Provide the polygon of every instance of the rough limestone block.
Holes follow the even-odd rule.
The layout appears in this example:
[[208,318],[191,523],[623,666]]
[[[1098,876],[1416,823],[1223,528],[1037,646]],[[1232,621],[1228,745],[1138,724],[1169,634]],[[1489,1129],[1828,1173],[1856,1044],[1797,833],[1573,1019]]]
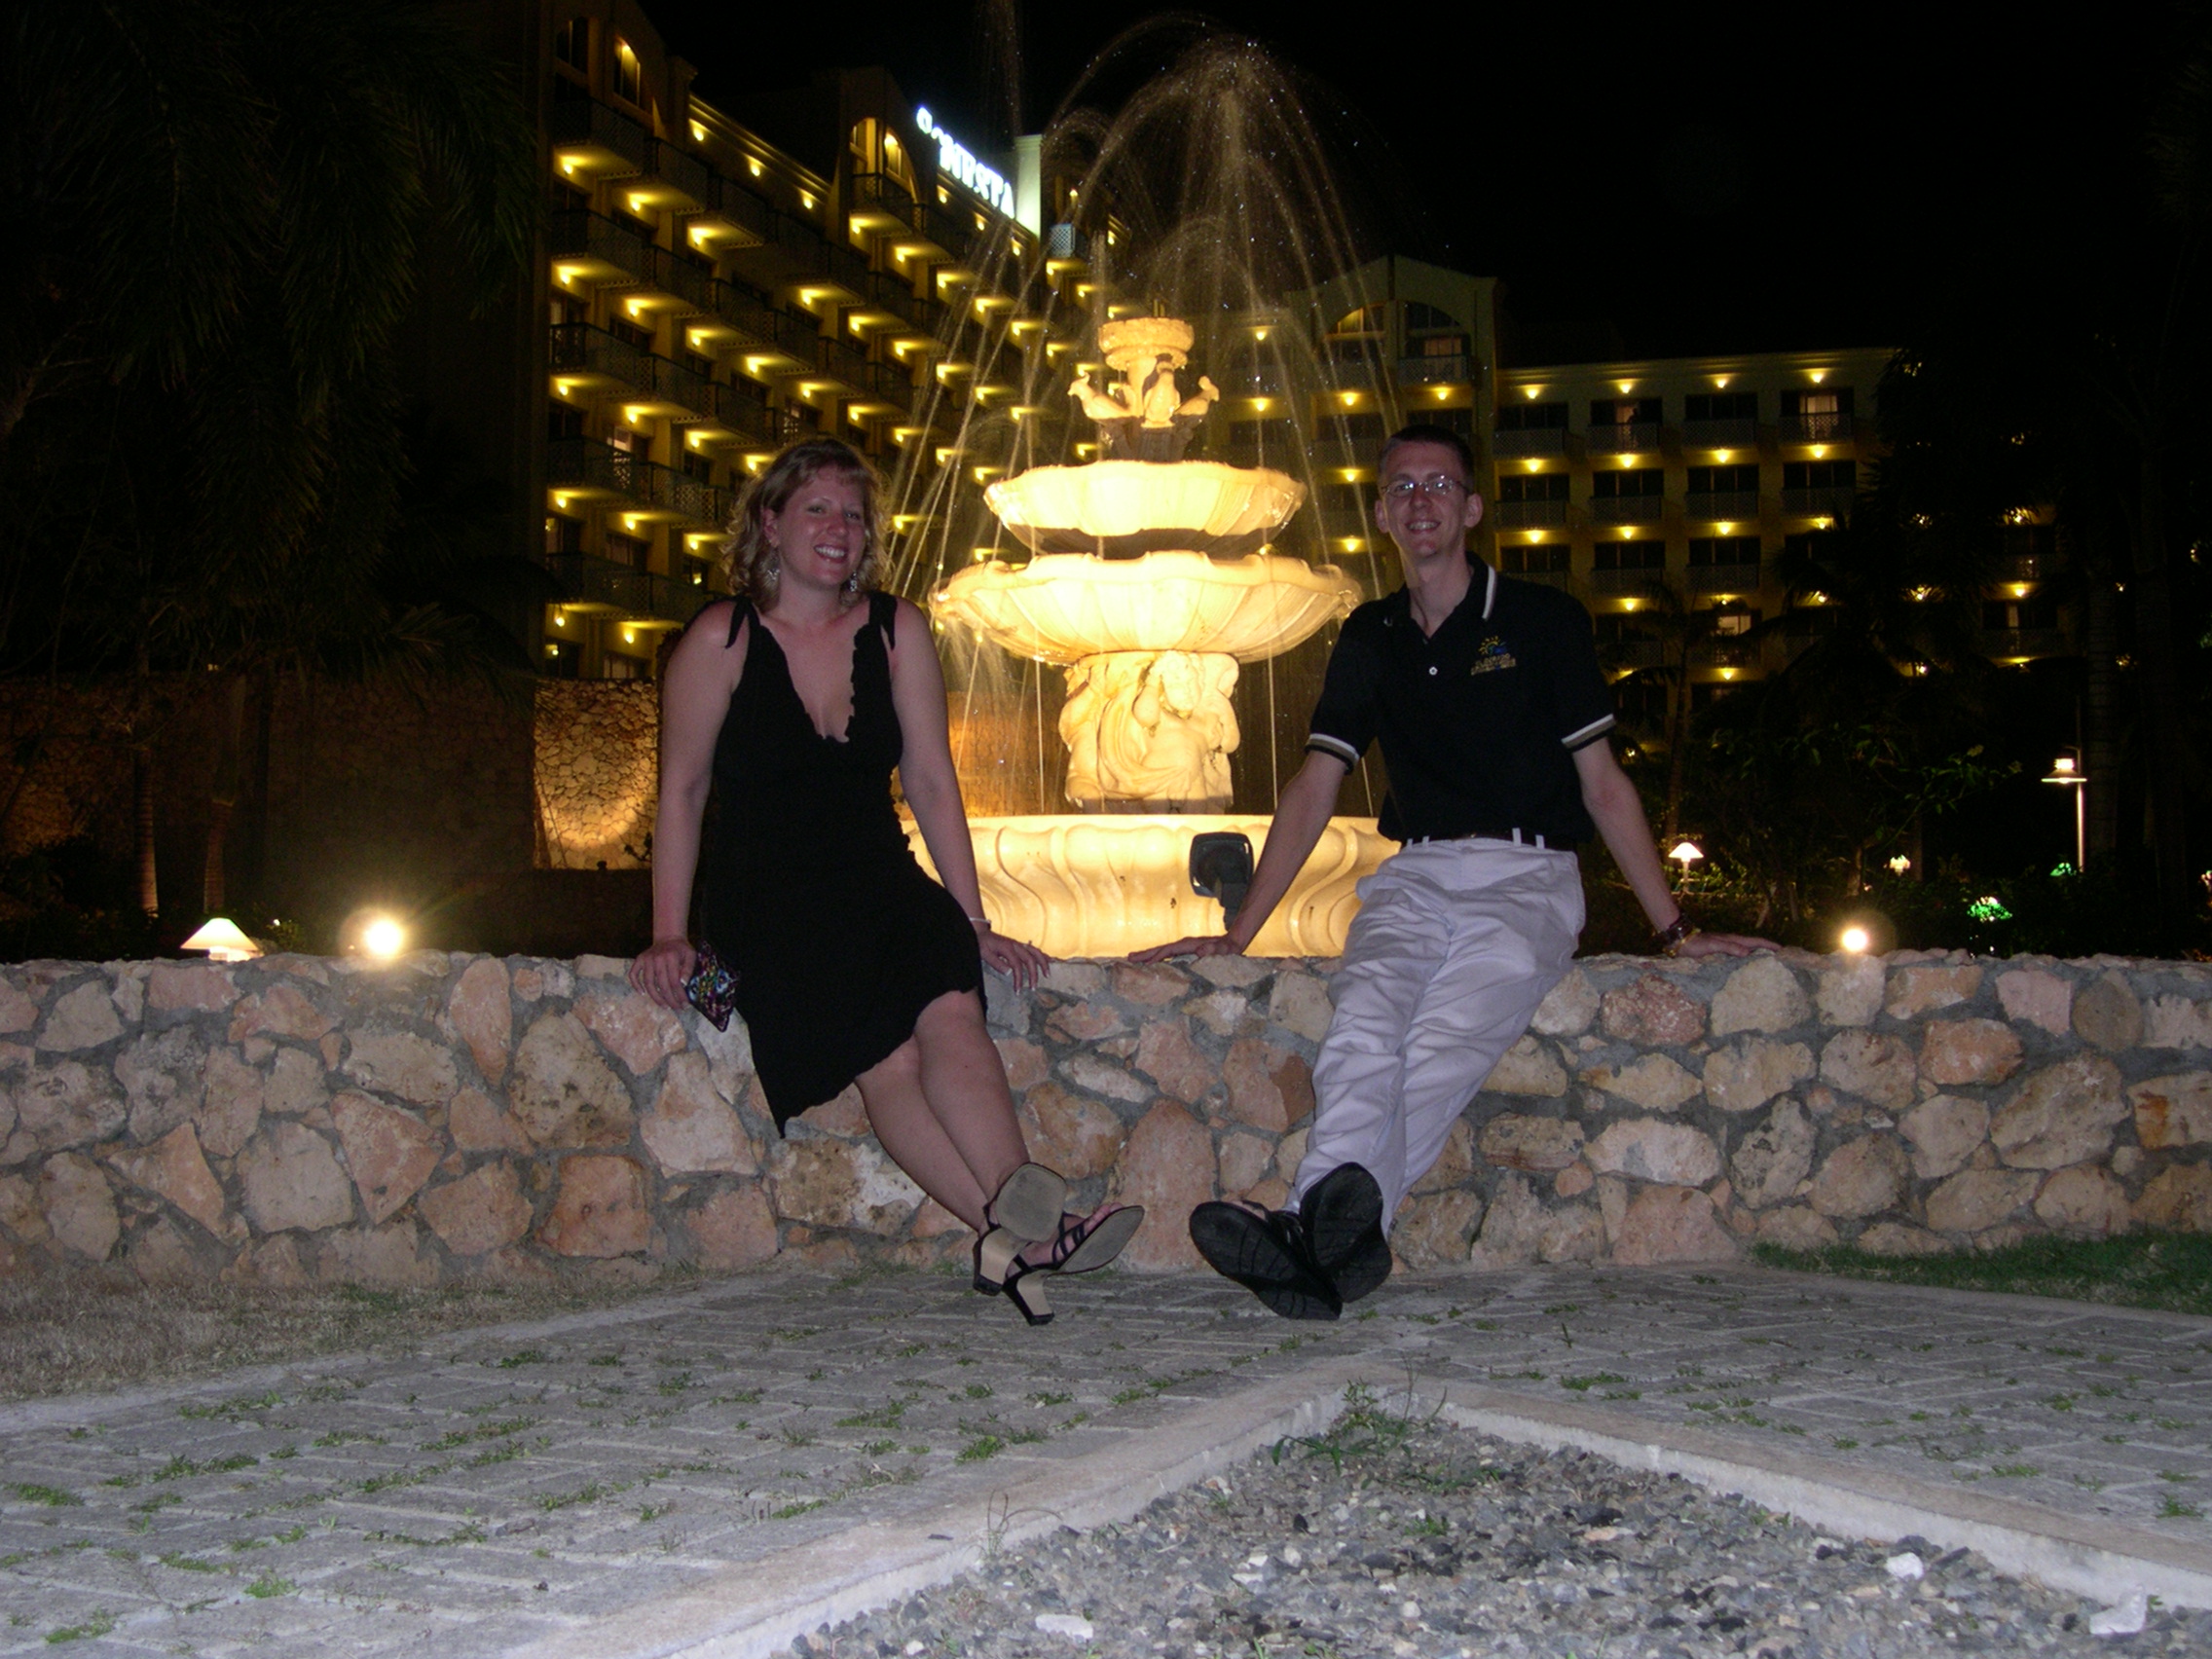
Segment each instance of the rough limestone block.
[[1896,969],[1888,977],[1886,1013],[1897,1019],[1913,1019],[1935,1011],[1971,1001],[1979,991],[1983,970],[1974,966],[1914,966]]
[[1415,1270],[1467,1261],[1473,1236],[1484,1216],[1484,1206],[1478,1195],[1462,1190],[1409,1198],[1401,1207],[1390,1231],[1390,1244],[1399,1259]]
[[1017,1118],[1032,1158],[1075,1181],[1108,1173],[1120,1159],[1129,1131],[1110,1107],[1087,1097],[1072,1095],[1055,1083],[1046,1082],[1026,1091],[1017,1102]]
[[1546,1037],[1576,1037],[1588,1030],[1599,1010],[1601,996],[1584,972],[1575,967],[1544,998],[1531,1021],[1532,1029]]
[[1807,1197],[1813,1208],[1831,1219],[1848,1219],[1875,1215],[1896,1206],[1903,1192],[1909,1171],[1906,1156],[1895,1138],[1877,1132],[1849,1141],[1832,1151],[1814,1177]]
[[630,1141],[634,1119],[631,1098],[625,1086],[602,1057],[582,1022],[571,1014],[546,1014],[532,1024],[515,1052],[508,1093],[511,1114],[530,1140],[541,1149],[620,1146]]
[[2212,1072],[2196,1071],[2151,1079],[2128,1088],[2127,1094],[2134,1112],[2138,1146],[2146,1150],[2169,1150],[2212,1141]]
[[324,1069],[318,1058],[305,1051],[290,1047],[278,1048],[271,1058],[269,1078],[264,1088],[263,1102],[265,1112],[276,1115],[306,1116],[327,1106],[330,1097],[324,1084]]
[[[212,964],[160,962],[152,963],[146,985],[147,1006],[159,1013],[219,1013],[227,1010],[236,1002],[239,994],[231,970]],[[0,1018],[0,1030],[12,1029]]]
[[736,1271],[763,1264],[778,1254],[779,1240],[776,1219],[765,1195],[758,1187],[749,1185],[713,1194],[705,1202],[684,1216],[684,1225],[692,1242],[693,1258],[701,1267],[716,1271]]
[[1090,1093],[1133,1104],[1145,1103],[1154,1096],[1154,1089],[1124,1069],[1088,1051],[1079,1051],[1062,1058],[1056,1068],[1067,1083]]
[[1182,1016],[1158,1015],[1143,1026],[1133,1063],[1137,1070],[1151,1078],[1161,1091],[1187,1104],[1195,1104],[1221,1081],[1220,1070],[1199,1051],[1191,1039],[1188,1023]]
[[316,1042],[335,1028],[338,1021],[322,1013],[302,989],[288,981],[277,981],[259,994],[245,998],[236,1006],[228,1036],[235,1044],[256,1036]]
[[1879,957],[1856,956],[1844,958],[1821,974],[1816,1003],[1823,1022],[1832,1027],[1859,1027],[1870,1024],[1882,1008],[1887,979],[1886,967]]
[[2152,998],[2147,1008],[2146,1028],[2142,1043],[2147,1047],[2181,1049],[2212,1049],[2212,1002],[2198,1002],[2183,996],[2168,995]]
[[503,1078],[512,1044],[513,1019],[510,999],[510,978],[505,962],[496,957],[481,957],[470,963],[458,977],[447,1003],[446,1023],[467,1048],[482,1079],[496,1086]]
[[847,1141],[826,1138],[778,1141],[769,1151],[767,1177],[777,1214],[818,1228],[857,1231],[885,1238],[903,1235],[925,1197],[922,1192],[872,1140]]
[[1702,1081],[1666,1054],[1645,1054],[1621,1067],[1604,1066],[1592,1068],[1580,1074],[1581,1082],[1646,1110],[1673,1112],[1702,1092]]
[[1922,1228],[1892,1222],[1882,1222],[1867,1227],[1852,1242],[1860,1249],[1871,1254],[1897,1257],[1943,1254],[1955,1248],[1952,1242],[1941,1235]]
[[1930,1021],[1925,1028],[1919,1062],[1921,1076],[1939,1086],[1975,1085],[2001,1083],[2017,1071],[2023,1056],[2022,1043],[2009,1024],[1986,1018],[1971,1017]]
[[1252,1038],[1241,1038],[1233,1044],[1223,1068],[1228,1113],[1236,1120],[1267,1132],[1280,1135],[1310,1115],[1314,1105],[1310,1068],[1297,1052]]
[[1831,1221],[1805,1205],[1792,1205],[1764,1212],[1758,1216],[1753,1236],[1757,1243],[1809,1252],[1840,1243],[1840,1235]]
[[1854,1029],[1842,1031],[1828,1041],[1823,1051],[1820,1077],[1831,1087],[1880,1107],[1898,1111],[1913,1101],[1918,1069],[1911,1050],[1901,1038],[1886,1033]]
[[77,1152],[62,1152],[49,1158],[40,1169],[40,1196],[44,1222],[53,1238],[67,1250],[93,1263],[106,1261],[121,1235],[121,1223],[109,1184],[98,1166],[89,1157]]
[[572,1013],[633,1076],[645,1077],[669,1056],[682,1051],[687,1047],[683,1027],[677,1014],[626,986],[617,991],[596,993],[578,998]]
[[2081,1054],[2029,1075],[1992,1120],[1990,1137],[2004,1162],[2012,1167],[2055,1169],[2100,1157],[2111,1151],[2114,1126],[2131,1115],[2122,1095],[2119,1068],[2103,1056]]
[[234,1157],[251,1137],[262,1115],[265,1088],[264,1075],[226,1046],[214,1046],[206,1054],[203,1102],[192,1120],[203,1150],[218,1158]]
[[1629,984],[1606,992],[1600,1003],[1603,1031],[1612,1039],[1651,1047],[1682,1046],[1696,1041],[1705,1031],[1705,1008],[1669,979],[1647,972]]
[[0,1034],[16,1034],[29,1031],[36,1025],[39,1004],[11,980],[0,977]]
[[2143,1011],[2126,979],[2117,972],[2109,971],[2098,979],[2083,987],[2074,999],[2073,1030],[2084,1043],[2113,1053],[2137,1046],[2144,1034]]
[[[555,1201],[536,1237],[543,1247],[565,1257],[603,1259],[644,1252],[650,1242],[652,1229],[645,1168],[629,1158],[586,1153],[563,1160]],[[810,1146],[844,1149],[844,1142],[813,1142]]]
[[54,1004],[34,1044],[40,1051],[55,1052],[75,1052],[96,1048],[124,1035],[124,1026],[104,979],[94,979],[61,995]]
[[353,1220],[351,1185],[328,1141],[299,1122],[280,1120],[267,1124],[235,1161],[245,1212],[257,1233],[267,1234],[295,1229],[310,1231],[343,1226]]
[[446,1138],[409,1112],[363,1094],[348,1091],[335,1096],[330,1109],[346,1159],[371,1225],[380,1225],[398,1211],[432,1174],[447,1151]]
[[1739,1144],[1728,1167],[1737,1196],[1753,1209],[1778,1204],[1791,1197],[1810,1172],[1817,1150],[1818,1132],[1800,1104],[1791,1098],[1778,1102],[1762,1123]]
[[1939,1179],[1963,1167],[1986,1139],[1991,1116],[1986,1105],[1977,1099],[1936,1094],[1904,1114],[1898,1127],[1910,1148],[1915,1175],[1924,1180]]
[[1217,1157],[1220,1186],[1226,1195],[1243,1195],[1270,1178],[1275,1143],[1272,1138],[1245,1132],[1233,1132],[1221,1137]]
[[[1574,1164],[1581,1157],[1586,1136],[1581,1124],[1561,1119],[1532,1117],[1507,1113],[1495,1116],[1483,1125],[1477,1142],[1483,1158],[1493,1166],[1532,1172],[1557,1172]],[[1455,1134],[1464,1125],[1464,1120],[1455,1126]]]
[[129,1181],[163,1198],[210,1234],[224,1237],[242,1231],[233,1218],[227,1218],[225,1193],[209,1168],[192,1125],[181,1124],[153,1145],[139,1148],[119,1148],[107,1153],[106,1161]]
[[2151,1180],[2134,1205],[2133,1218],[2138,1226],[2195,1233],[2212,1232],[2212,1164],[2192,1163],[2171,1165]]
[[1326,983],[1309,971],[1285,971],[1277,973],[1269,1005],[1268,1017],[1272,1024],[1317,1043],[1326,1033],[1334,1012]]
[[698,1172],[756,1173],[759,1167],[758,1151],[733,1106],[715,1089],[709,1065],[702,1055],[683,1053],[671,1057],[657,1099],[640,1122],[641,1138],[664,1174]]
[[1484,1092],[1553,1097],[1566,1094],[1569,1079],[1551,1046],[1526,1033],[1505,1051],[1482,1086]]
[[2033,1198],[2042,1180],[2034,1172],[2003,1169],[1967,1169],[1944,1180],[1929,1195],[1926,1203],[1926,1225],[1933,1231],[1948,1234],[1978,1234],[2007,1220]]
[[2016,1022],[2035,1025],[2050,1035],[2063,1036],[2071,1032],[2073,988],[2068,980],[2042,969],[2020,969],[2002,974],[1997,980],[1997,992],[2007,1017]]
[[1709,1135],[1691,1125],[1654,1119],[1635,1119],[1614,1124],[1586,1145],[1585,1160],[1598,1173],[1626,1175],[1641,1181],[1700,1187],[1718,1177],[1721,1167],[1720,1154]]
[[323,1235],[317,1241],[317,1278],[324,1283],[347,1283],[400,1288],[427,1288],[439,1282],[439,1265],[421,1251],[418,1229],[405,1221],[371,1229],[344,1229]]
[[0,1175],[0,1230],[21,1244],[34,1245],[45,1242],[52,1236],[42,1210],[39,1188],[31,1178],[16,1174]]
[[112,1138],[125,1127],[129,1104],[105,1072],[92,1070],[80,1061],[69,1060],[29,1072],[14,1082],[11,1092],[18,1119],[18,1133],[10,1144],[27,1137],[39,1152],[52,1152]]
[[1612,1260],[1623,1265],[1733,1261],[1741,1255],[1740,1245],[1722,1225],[1710,1197],[1691,1186],[1654,1186],[1634,1193],[1612,1239]]
[[[1114,963],[1109,973],[1112,994],[1124,1001],[1148,1009],[1163,1008],[1177,1002],[1191,990],[1190,980],[1180,966],[1166,964],[1139,964],[1123,961]],[[1286,978],[1294,977],[1287,974],[1280,977]]]
[[1747,1031],[1770,1033],[1790,1029],[1811,1019],[1811,1006],[1800,983],[1790,969],[1772,955],[1756,955],[1730,975],[1712,1002],[1711,1032],[1716,1037]]
[[289,1233],[248,1242],[219,1274],[221,1282],[254,1288],[297,1288],[310,1282],[310,1275],[301,1257],[297,1235]]
[[2046,1227],[2074,1235],[2101,1237],[2125,1231],[2132,1225],[2131,1205],[2125,1188],[2112,1174],[2093,1165],[2080,1165],[2054,1172],[2045,1182],[2035,1200],[2035,1214]]
[[1704,1090],[1713,1104],[1724,1112],[1739,1114],[1756,1110],[1777,1095],[1814,1077],[1815,1069],[1812,1053],[1806,1044],[1752,1037],[1714,1051],[1706,1056],[1703,1072]]
[[1131,1132],[1110,1187],[1110,1197],[1118,1202],[1143,1204],[1149,1217],[1120,1260],[1134,1271],[1164,1272],[1194,1270],[1203,1265],[1188,1237],[1187,1218],[1195,1206],[1217,1197],[1215,1157],[1212,1139],[1203,1126],[1180,1105],[1163,1099],[1153,1106]]
[[1475,1161],[1475,1128],[1465,1115],[1453,1122],[1436,1161],[1415,1183],[1413,1191],[1419,1193],[1440,1192],[1469,1185],[1473,1177]]
[[1481,1223],[1468,1257],[1471,1267],[1486,1271],[1528,1265],[1539,1261],[1539,1250],[1550,1216],[1529,1181],[1518,1173],[1501,1177]]
[[479,1256],[523,1239],[534,1220],[531,1203],[522,1192],[515,1165],[503,1160],[482,1165],[460,1179],[423,1193],[418,1207],[425,1222],[456,1257]]

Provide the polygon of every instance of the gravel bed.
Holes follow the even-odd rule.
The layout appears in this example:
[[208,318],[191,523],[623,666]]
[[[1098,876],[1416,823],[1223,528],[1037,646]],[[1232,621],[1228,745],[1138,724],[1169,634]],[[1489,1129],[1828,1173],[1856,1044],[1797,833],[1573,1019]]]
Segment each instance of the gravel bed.
[[1080,1534],[1069,1529],[999,1557],[982,1571],[793,1643],[802,1659],[1015,1658],[1287,1659],[1512,1654],[1605,1659],[1740,1654],[1786,1659],[1868,1659],[1938,1653],[2212,1654],[2212,1613],[2153,1607],[2136,1635],[2092,1635],[2098,1604],[2000,1573],[1971,1551],[1940,1552],[1918,1537],[1879,1542],[1836,1538],[1743,1500],[1573,1452],[1545,1453],[1432,1421],[1408,1421],[1358,1398],[1326,1435],[1283,1443],[1247,1465],[1156,1503],[1130,1523]]

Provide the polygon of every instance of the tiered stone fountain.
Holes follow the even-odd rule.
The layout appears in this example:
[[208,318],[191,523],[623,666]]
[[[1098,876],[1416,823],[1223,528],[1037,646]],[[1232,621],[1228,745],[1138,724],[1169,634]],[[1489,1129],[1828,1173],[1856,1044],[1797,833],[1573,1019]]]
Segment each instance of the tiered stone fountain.
[[[1031,556],[1022,563],[994,559],[961,570],[932,596],[940,619],[970,627],[1011,653],[1063,667],[1069,683],[1058,731],[1068,748],[1067,793],[1078,814],[973,821],[984,903],[1001,928],[1056,955],[1111,955],[1222,925],[1219,904],[1192,894],[1187,869],[1190,841],[1200,831],[1236,829],[1262,844],[1269,820],[1230,815],[1230,756],[1240,741],[1231,697],[1240,666],[1287,651],[1352,608],[1360,590],[1341,570],[1273,552],[1270,543],[1304,503],[1305,488],[1280,471],[1180,459],[1216,393],[1205,378],[1188,397],[1176,376],[1188,368],[1193,328],[1177,317],[1134,317],[1102,325],[1099,351],[1119,379],[1099,387],[1082,373],[1071,390],[1096,427],[1100,459],[1087,465],[1036,467],[989,487],[987,504]],[[1259,955],[1338,954],[1357,903],[1352,884],[1388,851],[1370,819],[1338,818],[1253,947]]]

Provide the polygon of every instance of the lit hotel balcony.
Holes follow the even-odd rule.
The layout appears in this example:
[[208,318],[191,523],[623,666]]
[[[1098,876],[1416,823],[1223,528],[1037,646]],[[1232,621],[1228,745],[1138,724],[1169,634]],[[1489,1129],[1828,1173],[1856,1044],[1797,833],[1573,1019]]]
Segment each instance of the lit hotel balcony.
[[1781,419],[1778,434],[1782,443],[1791,445],[1833,444],[1847,441],[1853,436],[1854,421],[1852,414],[1843,412],[1786,415]]
[[642,571],[620,563],[581,553],[548,553],[541,562],[563,593],[560,603],[573,609],[615,612],[638,620],[660,620],[685,623],[716,595],[702,584]]
[[1397,383],[1402,386],[1463,384],[1470,379],[1470,364],[1467,354],[1406,357],[1399,360],[1397,370]]
[[1488,518],[1495,528],[1515,529],[1564,527],[1568,523],[1568,502],[1564,499],[1540,500],[1496,500],[1488,509]]
[[1614,454],[1637,454],[1656,451],[1659,446],[1660,426],[1652,423],[1622,423],[1606,424],[1593,424],[1588,433],[1587,444],[1592,453]]
[[661,517],[672,517],[709,528],[722,528],[730,515],[727,493],[705,481],[591,438],[557,439],[547,445],[547,482],[552,489],[612,498],[633,508]]
[[1996,629],[1980,631],[1977,642],[1983,653],[1993,659],[2038,658],[2068,653],[2071,648],[2064,630],[2056,628]]
[[1757,561],[1690,566],[1686,572],[1689,591],[1699,594],[1737,594],[1757,592],[1761,584],[1762,567]]
[[1600,524],[1637,524],[1659,523],[1664,519],[1665,499],[1656,494],[1613,497],[1594,497],[1588,503],[1591,519]]
[[1685,421],[1681,428],[1682,443],[1687,449],[1753,448],[1757,440],[1756,422],[1749,418]]
[[1856,492],[1850,488],[1828,487],[1809,489],[1786,489],[1781,492],[1781,503],[1784,513],[1792,516],[1843,519],[1849,517],[1854,504]]
[[1666,571],[1662,565],[1645,568],[1616,569],[1597,569],[1590,573],[1589,583],[1594,592],[1606,595],[1640,595],[1665,586]]
[[1685,518],[1697,521],[1755,521],[1759,513],[1759,498],[1755,491],[1735,492],[1692,492],[1684,498]]
[[1493,454],[1500,458],[1519,458],[1564,456],[1567,450],[1567,432],[1565,426],[1514,429],[1498,429],[1493,432],[1492,442]]
[[689,367],[660,356],[592,324],[571,323],[552,326],[550,361],[554,375],[608,389],[628,402],[654,406],[657,412],[695,419],[709,416],[715,408],[713,383]]

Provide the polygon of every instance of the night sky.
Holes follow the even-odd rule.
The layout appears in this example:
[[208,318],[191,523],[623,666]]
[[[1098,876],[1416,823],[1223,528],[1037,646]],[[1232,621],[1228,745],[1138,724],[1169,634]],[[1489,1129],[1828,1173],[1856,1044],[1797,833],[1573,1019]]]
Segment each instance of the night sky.
[[1935,296],[1988,280],[2082,228],[2093,198],[2135,170],[2145,115],[2178,24],[2167,8],[2112,6],[2041,16],[2066,23],[2064,34],[2032,27],[2029,15],[1921,4],[1693,9],[1559,4],[1435,8],[1318,7],[1291,18],[1280,5],[1217,5],[1201,17],[1135,6],[863,4],[764,8],[693,0],[645,0],[674,48],[701,67],[701,91],[742,114],[744,85],[792,86],[830,64],[878,64],[959,131],[1004,129],[1006,97],[995,90],[993,17],[1018,17],[1024,127],[1035,129],[1116,39],[1155,18],[1092,83],[1103,96],[1171,57],[1179,32],[1209,25],[1253,36],[1305,80],[1305,99],[1345,135],[1340,188],[1372,207],[1379,237],[1398,250],[1505,279],[1509,361],[1899,344]]

